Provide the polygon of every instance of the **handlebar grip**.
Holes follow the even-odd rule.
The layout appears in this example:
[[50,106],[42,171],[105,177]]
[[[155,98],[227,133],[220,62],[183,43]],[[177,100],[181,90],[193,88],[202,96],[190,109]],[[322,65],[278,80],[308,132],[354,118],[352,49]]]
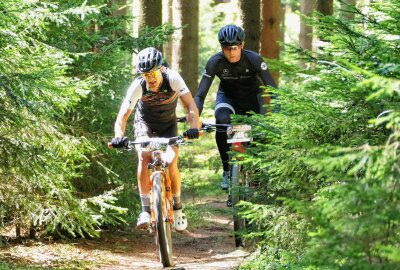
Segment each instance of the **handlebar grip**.
[[[199,128],[198,133],[199,131],[199,138],[201,135],[202,137],[204,133],[202,129],[201,131]],[[183,135],[183,137],[187,139],[188,138],[187,133],[188,132],[184,132]]]

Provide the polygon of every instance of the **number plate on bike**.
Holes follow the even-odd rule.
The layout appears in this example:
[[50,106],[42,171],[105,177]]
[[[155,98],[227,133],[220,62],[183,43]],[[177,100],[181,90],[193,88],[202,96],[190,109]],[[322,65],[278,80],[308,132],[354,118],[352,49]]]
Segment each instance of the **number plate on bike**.
[[227,129],[227,134],[228,138],[227,142],[229,143],[244,142],[252,141],[253,139],[251,136],[251,126],[249,125],[235,125]]
[[174,150],[173,150],[171,146],[167,146],[167,147],[166,151],[161,154],[162,160],[168,163],[171,163],[175,157],[175,155],[176,155]]

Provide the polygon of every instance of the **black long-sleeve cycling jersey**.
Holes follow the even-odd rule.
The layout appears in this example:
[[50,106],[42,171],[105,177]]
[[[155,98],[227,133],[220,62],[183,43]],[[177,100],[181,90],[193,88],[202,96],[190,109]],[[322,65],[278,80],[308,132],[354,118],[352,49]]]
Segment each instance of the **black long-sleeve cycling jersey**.
[[235,63],[230,63],[225,57],[222,51],[212,56],[207,63],[195,97],[195,101],[200,113],[202,112],[204,102],[215,76],[219,77],[220,81],[218,91],[222,92],[227,96],[235,100],[245,100],[247,97],[259,94],[261,91],[260,86],[261,84],[259,78],[260,78],[263,84],[276,88],[276,85],[265,63],[260,55],[255,52],[248,50],[242,50],[241,59]]

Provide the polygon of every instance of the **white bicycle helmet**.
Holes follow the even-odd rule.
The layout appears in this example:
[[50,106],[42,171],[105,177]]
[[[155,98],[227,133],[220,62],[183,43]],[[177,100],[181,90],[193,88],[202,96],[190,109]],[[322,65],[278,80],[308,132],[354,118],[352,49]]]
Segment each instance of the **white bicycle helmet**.
[[163,60],[162,53],[153,47],[149,47],[140,51],[137,56],[137,69],[138,73],[143,73],[153,71],[160,68],[162,64]]

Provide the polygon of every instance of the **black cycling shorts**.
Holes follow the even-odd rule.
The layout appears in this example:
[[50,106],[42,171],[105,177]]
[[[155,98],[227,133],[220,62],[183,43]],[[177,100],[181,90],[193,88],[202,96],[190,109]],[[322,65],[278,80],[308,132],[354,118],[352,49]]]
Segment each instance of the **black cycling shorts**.
[[217,94],[215,111],[216,111],[220,108],[225,108],[229,109],[235,114],[243,115],[250,111],[252,111],[256,113],[260,113],[260,106],[262,106],[259,101],[256,95],[251,95],[244,99],[243,98],[239,99],[235,99],[226,95],[224,92],[218,91]]
[[154,123],[152,124],[141,121],[135,121],[134,126],[134,130],[136,138],[143,136],[154,137],[163,137],[168,138],[177,136],[177,123],[176,121],[172,121],[165,123]]

